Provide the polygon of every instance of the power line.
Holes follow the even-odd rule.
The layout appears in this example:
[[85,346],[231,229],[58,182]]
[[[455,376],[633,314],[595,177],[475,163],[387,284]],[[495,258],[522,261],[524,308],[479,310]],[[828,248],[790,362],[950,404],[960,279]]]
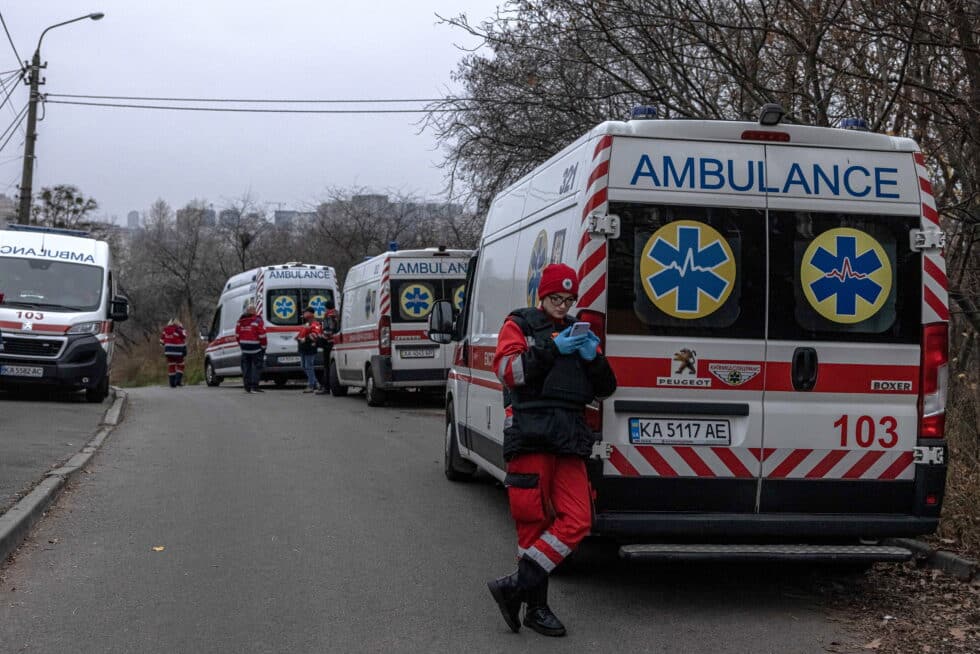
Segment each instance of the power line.
[[6,83],[2,80],[0,80],[0,85],[3,91],[7,91],[6,95],[0,103],[0,108],[6,105],[13,93],[17,88],[16,81],[12,86],[8,92],[6,88]]
[[0,22],[2,25],[7,37],[11,47],[17,59],[18,66],[23,66],[23,61],[20,56],[13,41],[4,19],[3,18],[2,12],[0,12]]
[[181,97],[116,96],[110,95],[62,94],[48,93],[47,97],[105,100],[188,102],[228,103],[250,103],[257,104],[262,103],[285,104],[386,104],[435,102],[444,101],[449,98],[422,98],[408,99],[404,98],[388,99],[259,99],[225,98]]
[[428,110],[424,109],[352,109],[334,110],[312,109],[274,109],[219,107],[152,105],[70,101],[48,99],[45,103],[52,104],[122,108],[182,111],[217,112],[251,113],[286,114],[402,114],[439,113],[459,110],[447,109]]
[[[27,109],[27,104],[20,113],[20,117],[7,128],[9,130],[9,134],[0,147],[0,153],[4,150],[10,140],[17,132],[17,128],[26,117]],[[6,134],[7,129],[4,133]],[[1,134],[0,138],[2,138]]]

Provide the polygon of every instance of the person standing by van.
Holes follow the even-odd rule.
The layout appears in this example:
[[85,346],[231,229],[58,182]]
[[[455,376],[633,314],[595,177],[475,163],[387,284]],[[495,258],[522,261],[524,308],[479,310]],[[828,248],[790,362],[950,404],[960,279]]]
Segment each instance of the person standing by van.
[[616,388],[615,375],[599,348],[599,338],[590,331],[572,335],[574,321],[566,314],[577,299],[578,281],[575,271],[565,264],[554,264],[544,267],[538,289],[539,306],[511,311],[500,332],[492,365],[504,387],[505,428],[503,454],[508,466],[505,484],[517,530],[519,558],[517,571],[487,583],[509,627],[516,633],[520,628],[519,614],[522,604],[527,604],[522,624],[546,636],[564,636],[567,630],[547,605],[549,573],[577,547],[591,529],[591,493],[585,462],[591,454],[595,437],[583,418],[586,405],[595,399],[610,396]]
[[160,342],[163,347],[168,366],[168,378],[170,387],[174,388],[182,386],[182,382],[185,365],[185,359],[187,352],[187,334],[182,324],[177,318],[173,318],[162,331]]
[[318,383],[315,372],[315,363],[317,350],[323,331],[321,324],[316,318],[316,310],[312,307],[307,307],[303,314],[304,323],[297,335],[298,349],[301,359],[301,366],[307,377],[308,386],[303,393],[312,393],[317,390]]
[[256,312],[256,308],[253,304],[249,304],[236,324],[235,333],[241,352],[241,364],[243,383],[246,392],[263,392],[259,387],[260,373],[267,344],[267,338],[263,320]]
[[321,384],[315,394],[329,394],[329,366],[330,356],[333,346],[334,336],[339,330],[339,316],[335,308],[335,304],[332,299],[328,298],[325,303],[326,310],[322,322],[321,320],[322,332],[319,341],[319,345],[323,350],[323,368]]

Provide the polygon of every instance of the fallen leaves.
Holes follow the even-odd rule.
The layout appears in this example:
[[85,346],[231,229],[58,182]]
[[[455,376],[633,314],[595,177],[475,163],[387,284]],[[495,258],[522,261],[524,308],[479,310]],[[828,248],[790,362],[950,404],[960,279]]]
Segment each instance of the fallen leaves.
[[876,638],[863,646],[864,649],[875,650],[880,649],[882,642],[880,638]]
[[966,638],[966,630],[962,628],[957,627],[951,628],[949,630],[950,635],[955,639],[959,641],[964,641]]
[[165,546],[160,545],[158,546],[154,546],[150,549],[155,552],[161,552],[165,550]]

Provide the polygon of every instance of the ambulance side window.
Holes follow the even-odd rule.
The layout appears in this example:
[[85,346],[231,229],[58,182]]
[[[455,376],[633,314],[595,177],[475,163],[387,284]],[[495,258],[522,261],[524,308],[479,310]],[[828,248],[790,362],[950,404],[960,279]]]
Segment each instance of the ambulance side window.
[[463,294],[462,305],[455,324],[455,336],[456,340],[461,340],[465,338],[468,333],[468,329],[473,311],[472,307],[473,303],[468,301],[473,289],[473,285],[477,269],[479,254],[475,254],[469,259]]
[[920,256],[908,247],[908,230],[918,226],[920,217],[797,211],[770,211],[770,305],[769,338],[784,340],[840,340],[885,343],[916,343],[920,340],[921,282]]
[[210,341],[216,339],[220,331],[221,311],[221,306],[219,305],[214,315],[208,335],[208,340]]
[[625,203],[611,203],[609,212],[621,217],[621,237],[609,241],[608,276],[608,329],[610,333],[667,336],[740,338],[761,339],[765,337],[765,213],[762,209]]

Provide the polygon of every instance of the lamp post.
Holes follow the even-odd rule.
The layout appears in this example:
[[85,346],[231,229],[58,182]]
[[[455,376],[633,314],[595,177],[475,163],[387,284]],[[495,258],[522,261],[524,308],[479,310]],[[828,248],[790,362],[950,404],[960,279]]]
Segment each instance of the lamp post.
[[40,47],[45,34],[51,29],[86,19],[99,20],[104,17],[104,13],[99,12],[89,14],[49,26],[42,31],[30,65],[28,83],[30,87],[30,94],[28,110],[22,177],[20,188],[20,204],[18,218],[18,224],[29,224],[32,198],[32,182],[35,152],[37,112],[37,106],[40,96],[39,92],[41,63],[40,56]]

